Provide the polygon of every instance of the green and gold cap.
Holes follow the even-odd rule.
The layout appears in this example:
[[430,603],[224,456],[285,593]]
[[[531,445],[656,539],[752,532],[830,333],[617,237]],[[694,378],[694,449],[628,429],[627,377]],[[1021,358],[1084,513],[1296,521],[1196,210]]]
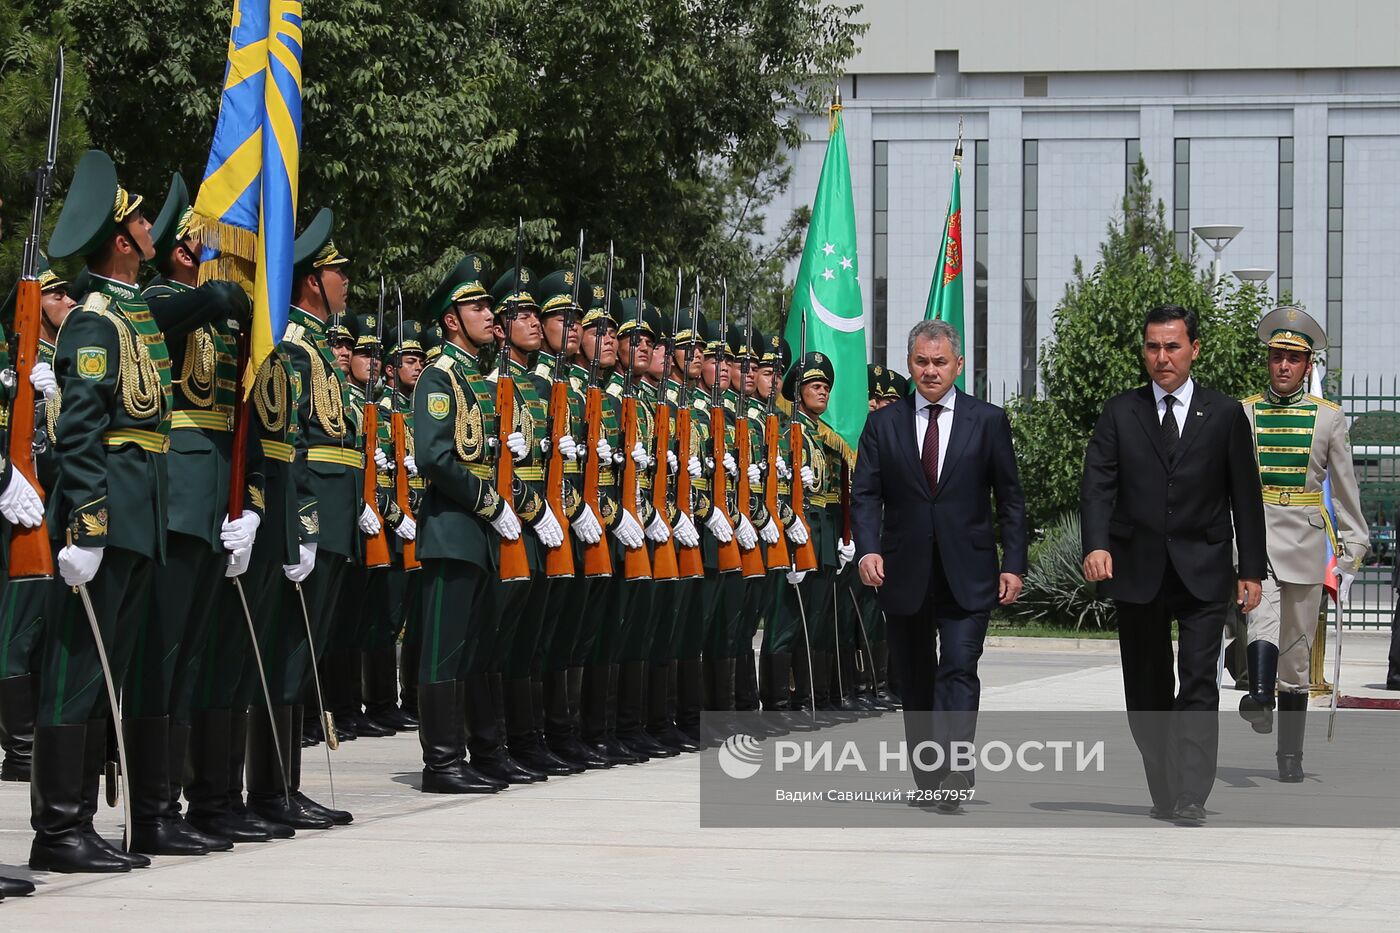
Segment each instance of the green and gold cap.
[[107,154],[99,150],[89,150],[80,159],[49,243],[48,255],[55,259],[89,255],[98,249],[121,225],[137,213],[143,200],[141,196],[129,193],[119,184],[115,165]]
[[888,381],[885,398],[896,400],[903,397],[909,393],[909,383],[907,377],[895,371],[887,371]]
[[759,366],[772,366],[781,371],[786,369],[791,356],[787,343],[779,334],[772,334],[764,337],[760,345],[762,349],[759,358]]
[[535,297],[534,290],[538,286],[538,281],[530,269],[522,266],[519,271],[518,288],[516,284],[515,267],[506,270],[497,280],[491,291],[495,312],[499,315],[506,309],[508,304],[518,309],[530,309],[539,310],[539,304]]
[[696,320],[696,327],[692,330],[692,316],[693,312],[690,306],[682,309],[678,328],[672,339],[673,347],[682,348],[691,344],[701,344],[705,343],[706,323],[702,312]]
[[463,302],[492,299],[485,283],[491,279],[493,268],[491,260],[483,254],[472,252],[466,254],[442,280],[429,297],[424,307],[424,317],[428,320],[436,321],[457,302]]
[[398,331],[397,324],[390,325],[386,320],[386,331],[392,335],[391,340],[395,341],[390,347],[387,356],[391,356],[412,354],[425,355],[426,351],[423,341],[423,325],[415,319],[404,319],[402,330],[402,341],[398,342]]
[[571,269],[554,271],[541,280],[534,289],[540,305],[540,314],[542,318],[554,314],[562,313],[567,307],[572,307],[577,320],[583,315],[583,306],[591,303],[592,287],[586,277],[579,276],[579,302],[575,304],[573,298],[575,282],[575,272]]
[[787,400],[794,400],[796,386],[816,382],[824,382],[830,385],[834,383],[834,368],[829,356],[820,352],[808,352],[787,374],[783,382],[782,393]]
[[[46,257],[41,252],[38,257],[38,280],[41,292],[64,287],[69,283],[52,270]],[[17,299],[18,281],[13,285],[0,310],[0,320],[4,321],[4,326],[13,329],[13,318]]]
[[[638,329],[637,300],[635,295],[621,300],[621,313],[618,334],[619,338],[626,337]],[[638,332],[654,340],[657,334],[653,327],[651,315],[655,313],[655,307],[649,302],[645,302],[642,311],[640,327]]]
[[164,203],[151,228],[151,234],[154,245],[154,263],[162,269],[166,266],[170,252],[188,233],[192,211],[188,189],[181,175],[177,172],[172,174],[169,190]]
[[327,342],[333,345],[343,342],[354,343],[354,336],[351,330],[349,319],[351,315],[347,313],[332,313],[327,320],[326,335]]
[[1326,332],[1304,309],[1294,306],[1280,306],[1263,315],[1257,327],[1257,337],[1269,347],[1310,352],[1326,348]]
[[870,363],[867,368],[868,384],[868,397],[872,400],[883,398],[885,390],[888,384],[888,372],[882,364]]
[[334,219],[332,210],[323,206],[300,236],[295,239],[293,251],[294,275],[303,276],[323,269],[347,264],[350,260],[338,251],[332,238]]
[[[722,354],[726,358],[733,358],[734,354],[730,346],[726,341],[721,339],[720,326],[717,321],[707,321],[704,328],[705,336],[704,356],[718,356]],[[734,329],[731,324],[727,338],[734,338]]]
[[[752,346],[746,345],[744,328],[731,326],[728,341],[729,357],[741,361],[745,359],[755,360],[759,357],[754,351]],[[756,331],[753,336],[755,340],[760,336]]]
[[354,350],[359,351],[365,351],[377,355],[380,348],[380,340],[378,336],[379,317],[375,314],[355,314],[346,316],[350,333],[354,341]]
[[423,330],[420,339],[424,349],[427,364],[431,364],[442,352],[441,348],[445,338],[440,320],[436,320]]
[[612,297],[610,307],[604,308],[606,293],[605,285],[600,284],[591,285],[591,297],[589,308],[582,318],[582,325],[585,329],[597,326],[605,326],[617,329],[622,314],[622,305],[621,300],[615,292]]

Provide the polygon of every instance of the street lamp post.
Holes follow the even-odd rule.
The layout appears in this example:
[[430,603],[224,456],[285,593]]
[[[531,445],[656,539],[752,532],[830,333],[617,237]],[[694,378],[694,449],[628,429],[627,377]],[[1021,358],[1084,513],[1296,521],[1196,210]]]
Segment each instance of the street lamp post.
[[1223,224],[1198,225],[1192,228],[1193,233],[1209,246],[1215,255],[1212,267],[1212,287],[1219,283],[1221,276],[1221,255],[1223,250],[1243,229],[1242,225]]
[[1271,269],[1252,267],[1234,270],[1232,274],[1242,282],[1251,283],[1257,286],[1262,291],[1266,298],[1270,296],[1267,282],[1275,272]]

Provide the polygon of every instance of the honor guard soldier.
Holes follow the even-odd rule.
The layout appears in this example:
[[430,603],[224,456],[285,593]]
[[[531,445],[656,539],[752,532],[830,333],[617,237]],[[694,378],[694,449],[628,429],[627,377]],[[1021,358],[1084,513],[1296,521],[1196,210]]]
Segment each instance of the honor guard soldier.
[[[1277,762],[1280,781],[1292,783],[1304,780],[1301,762],[1310,685],[1309,666],[1323,592],[1328,544],[1335,553],[1340,576],[1339,601],[1343,603],[1369,546],[1369,531],[1361,509],[1345,415],[1335,403],[1307,392],[1315,352],[1326,347],[1326,333],[1304,310],[1286,305],[1264,315],[1257,327],[1258,338],[1267,345],[1269,385],[1265,392],[1242,401],[1253,428],[1265,512],[1270,573],[1263,582],[1261,602],[1248,616],[1249,691],[1240,703],[1240,712],[1260,733],[1272,730],[1276,683],[1279,714]],[[1323,480],[1329,477],[1336,522],[1334,527],[1323,492]]]

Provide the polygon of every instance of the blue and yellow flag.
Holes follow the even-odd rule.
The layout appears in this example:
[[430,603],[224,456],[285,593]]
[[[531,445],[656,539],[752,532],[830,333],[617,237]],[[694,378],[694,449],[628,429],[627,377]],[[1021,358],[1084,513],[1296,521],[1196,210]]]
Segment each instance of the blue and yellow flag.
[[250,289],[254,304],[249,366],[244,375],[245,395],[261,362],[271,354],[285,331],[291,292],[297,204],[302,92],[302,3],[298,0],[233,0],[232,23],[220,109],[206,172],[197,197],[191,231],[206,248],[200,280],[217,278],[234,280]]

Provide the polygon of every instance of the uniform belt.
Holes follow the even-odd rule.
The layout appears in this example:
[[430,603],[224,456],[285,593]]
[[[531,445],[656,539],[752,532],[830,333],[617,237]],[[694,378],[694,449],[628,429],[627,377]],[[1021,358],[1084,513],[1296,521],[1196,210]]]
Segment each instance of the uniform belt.
[[514,476],[524,481],[540,482],[544,482],[544,467],[536,467],[528,466],[526,467],[513,467],[513,474]]
[[1309,491],[1287,487],[1263,486],[1262,491],[1263,502],[1274,505],[1299,507],[1304,506],[1312,506],[1319,507],[1323,505],[1322,493],[1318,491]]
[[467,469],[467,471],[479,479],[489,481],[494,480],[494,470],[492,464],[481,462],[466,462],[461,464]]
[[612,466],[604,467],[600,466],[598,477],[599,484],[606,486],[615,485],[617,481],[615,470]]
[[107,432],[103,435],[104,444],[109,447],[117,447],[125,444],[132,443],[151,453],[166,453],[169,448],[169,436],[160,432],[138,429],[120,429]]
[[582,472],[582,463],[577,460],[573,461],[565,461],[563,468],[564,475],[580,475]]
[[171,413],[171,428],[195,428],[214,431],[225,432],[230,431],[230,421],[229,414],[225,412],[197,410],[179,410]]
[[9,412],[8,407],[0,407],[0,428],[8,428],[9,424]]
[[308,461],[339,464],[361,469],[365,467],[364,453],[356,450],[327,445],[309,447],[307,457]]
[[264,454],[267,458],[286,463],[291,463],[294,459],[294,449],[291,444],[262,438],[261,443]]
[[422,476],[411,476],[408,480],[408,487],[414,489],[421,489],[425,488],[425,482]]

